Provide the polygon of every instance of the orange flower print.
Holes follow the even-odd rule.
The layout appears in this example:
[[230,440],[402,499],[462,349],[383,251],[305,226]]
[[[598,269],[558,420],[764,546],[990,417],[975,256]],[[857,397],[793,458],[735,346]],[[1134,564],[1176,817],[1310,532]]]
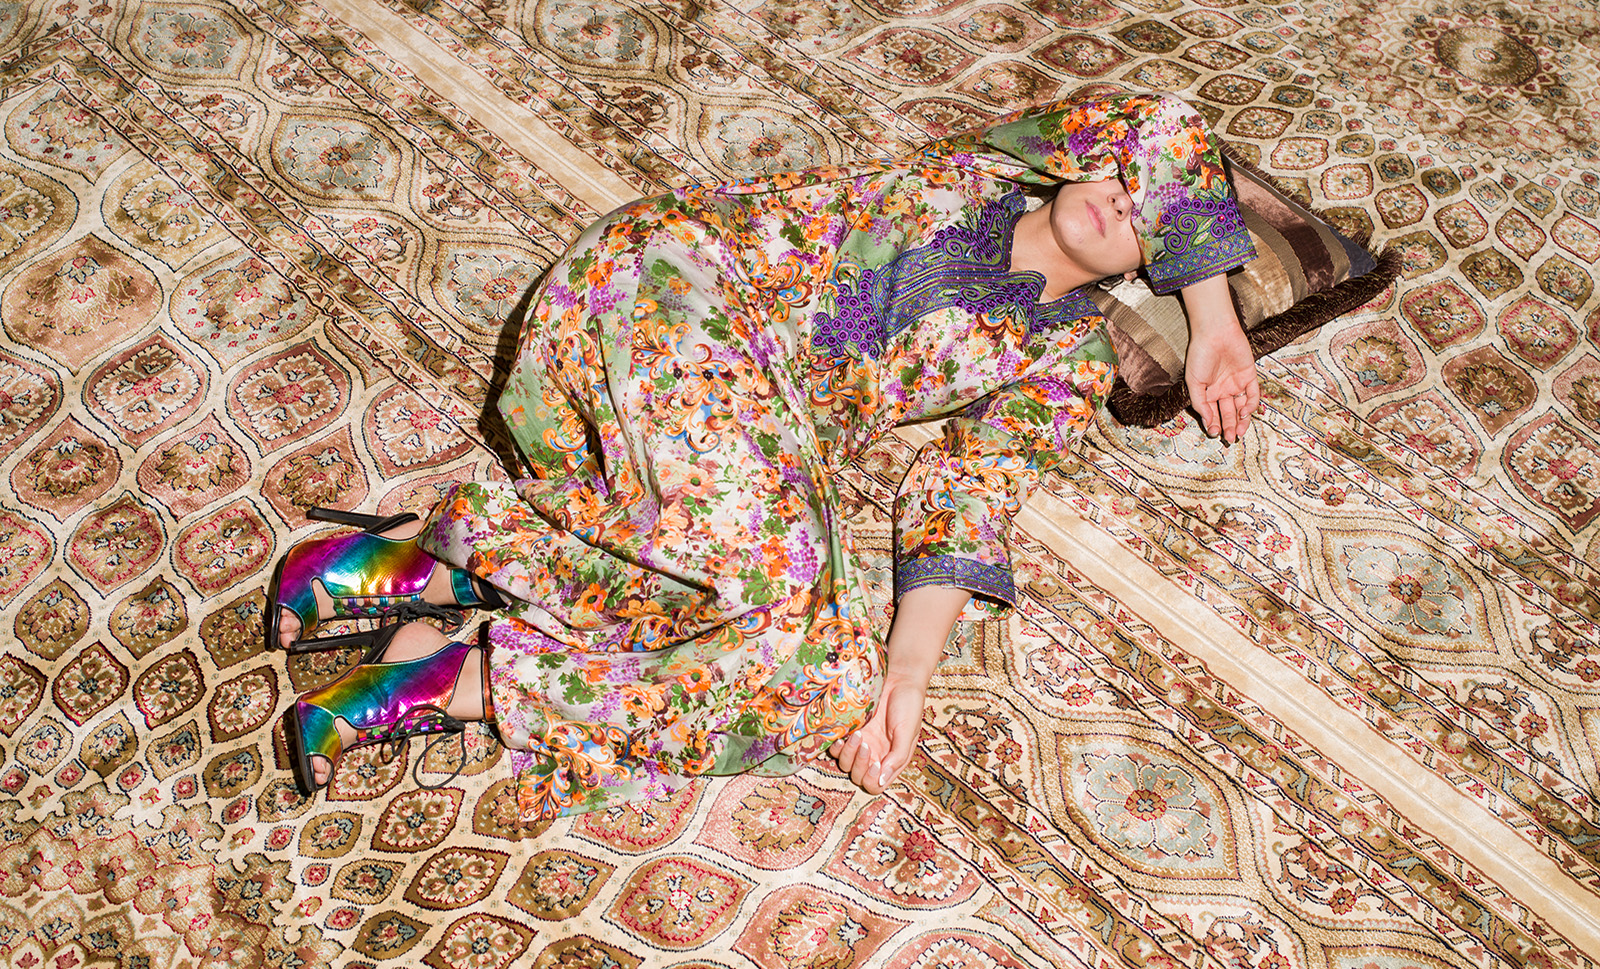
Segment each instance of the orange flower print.
[[955,515],[955,511],[939,510],[926,514],[923,527],[923,538],[927,545],[936,545],[942,543],[948,538]]
[[701,693],[709,689],[721,680],[720,670],[712,666],[701,666],[687,672],[678,677],[678,682],[686,693],[691,694]]
[[577,597],[575,613],[591,617],[600,617],[606,603],[606,590],[600,584],[591,582]]
[[777,536],[772,536],[760,545],[765,563],[765,574],[772,579],[779,579],[787,573],[791,563],[783,539]]
[[614,276],[615,264],[608,260],[594,260],[588,267],[584,275],[584,280],[590,288],[597,288],[607,285]]
[[646,721],[666,709],[667,684],[644,684],[628,683],[618,686],[622,710],[635,722]]

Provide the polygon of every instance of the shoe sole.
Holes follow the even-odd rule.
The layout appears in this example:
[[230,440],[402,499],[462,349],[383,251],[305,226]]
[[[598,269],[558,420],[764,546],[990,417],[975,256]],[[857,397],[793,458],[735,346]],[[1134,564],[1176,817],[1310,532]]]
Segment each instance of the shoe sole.
[[[283,723],[291,767],[297,787],[302,796],[307,797],[314,795],[316,791],[326,786],[328,782],[317,783],[311,759],[305,748],[303,730],[298,713],[298,701],[295,701],[285,713]],[[329,780],[333,779],[331,770]]]

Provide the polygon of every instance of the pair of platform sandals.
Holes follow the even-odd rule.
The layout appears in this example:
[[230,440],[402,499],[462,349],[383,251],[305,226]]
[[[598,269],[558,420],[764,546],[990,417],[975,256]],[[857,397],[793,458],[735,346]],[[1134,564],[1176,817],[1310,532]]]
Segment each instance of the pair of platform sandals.
[[[294,776],[301,794],[309,796],[330,781],[343,751],[376,743],[394,747],[419,734],[430,738],[418,767],[436,742],[456,737],[462,742],[464,760],[466,721],[450,714],[451,703],[476,641],[450,641],[429,655],[397,662],[384,659],[398,632],[409,622],[434,619],[443,623],[447,635],[461,628],[470,609],[497,609],[507,604],[492,587],[478,582],[466,571],[447,566],[420,549],[415,538],[393,539],[381,534],[419,520],[414,513],[383,517],[313,507],[308,518],[356,527],[363,530],[304,540],[292,546],[277,567],[269,586],[264,626],[267,649],[280,649],[284,611],[294,612],[301,624],[297,639],[286,647],[291,655],[360,646],[366,649],[359,664],[333,683],[299,696],[284,716],[284,731]],[[378,629],[313,639],[313,633],[328,622],[348,619],[379,620]],[[437,604],[423,600],[430,580],[441,567],[448,572],[453,604]],[[493,722],[486,649],[479,660],[484,720]],[[314,757],[327,760],[327,777],[318,781]],[[353,731],[354,739],[346,743],[338,728],[341,720]],[[319,607],[318,588],[324,593],[328,616]]]

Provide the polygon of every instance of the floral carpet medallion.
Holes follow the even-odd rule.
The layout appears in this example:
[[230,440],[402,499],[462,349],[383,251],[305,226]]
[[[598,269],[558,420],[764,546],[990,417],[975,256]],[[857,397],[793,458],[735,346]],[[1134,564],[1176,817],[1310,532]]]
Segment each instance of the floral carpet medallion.
[[1313,15],[1328,18],[1332,29],[1307,48],[1325,53],[1342,81],[1360,84],[1372,104],[1383,105],[1382,129],[1393,136],[1420,131],[1457,150],[1476,151],[1529,173],[1541,173],[1552,159],[1593,170],[1600,133],[1600,96],[1587,81],[1599,66],[1592,11],[1582,5],[1485,5],[1462,0],[1440,3],[1394,3],[1357,0],[1346,4],[1315,5]]
[[[713,967],[1420,969],[1591,967],[1600,955],[1600,633],[1600,319],[1593,266],[1600,257],[1597,27],[1591,4],[1018,0],[610,1],[71,0],[0,6],[0,631],[0,966]],[[1263,364],[1264,415],[1240,445],[1204,439],[1187,415],[1153,430],[1101,423],[1077,460],[1042,483],[1014,537],[1020,605],[1010,620],[962,626],[936,676],[914,767],[883,798],[866,797],[823,763],[794,775],[701,781],[669,797],[548,824],[520,819],[497,742],[473,729],[464,748],[353,751],[317,797],[296,793],[278,720],[293,694],[337,678],[357,657],[265,652],[260,635],[268,571],[320,503],[387,513],[427,507],[451,481],[511,475],[503,430],[487,418],[525,289],[584,226],[618,202],[674,184],[880,156],[1053,96],[1133,87],[1183,91],[1237,150],[1336,221],[1404,255],[1394,287]],[[895,440],[855,466],[842,489],[854,541],[887,568],[892,498],[913,444]]]
[[1179,764],[1154,760],[1137,752],[1102,752],[1086,753],[1072,765],[1075,796],[1097,837],[1136,866],[1147,866],[1170,873],[1207,870],[1217,874],[1227,869],[1220,863],[1226,853],[1220,823],[1225,826],[1226,817],[1213,817],[1223,811],[1197,778]]

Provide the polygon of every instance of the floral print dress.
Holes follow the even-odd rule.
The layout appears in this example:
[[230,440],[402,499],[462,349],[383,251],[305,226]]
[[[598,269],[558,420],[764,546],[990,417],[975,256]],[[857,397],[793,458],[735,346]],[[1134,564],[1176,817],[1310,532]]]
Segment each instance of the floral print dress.
[[469,569],[519,600],[489,625],[491,690],[499,732],[512,752],[524,818],[552,817],[670,791],[697,774],[788,772],[864,722],[877,695],[885,651],[870,622],[863,566],[841,521],[834,476],[895,425],[949,416],[943,437],[918,453],[895,502],[895,595],[926,584],[970,589],[975,615],[1003,610],[1015,600],[1005,534],[1036,480],[1075,446],[1111,387],[1117,366],[1102,317],[1081,290],[1042,304],[1043,276],[1008,270],[1012,231],[1034,187],[1120,176],[1135,203],[1134,222],[1154,287],[1167,292],[1241,264],[1253,255],[1214,141],[1196,111],[1171,96],[1120,96],[1034,108],[980,132],[944,140],[905,160],[698,185],[629,204],[593,224],[545,277],[525,319],[516,362],[499,405],[527,463],[528,477],[513,484],[459,483],[432,513],[422,544],[444,562]]

